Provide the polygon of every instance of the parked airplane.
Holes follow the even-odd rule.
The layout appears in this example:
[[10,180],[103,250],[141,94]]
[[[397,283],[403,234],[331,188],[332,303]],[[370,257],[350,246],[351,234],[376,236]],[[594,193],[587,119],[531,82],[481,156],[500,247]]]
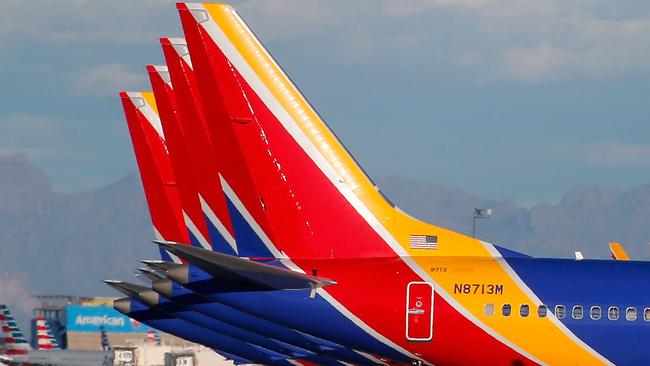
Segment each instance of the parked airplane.
[[[391,363],[525,365],[638,365],[650,362],[650,348],[644,344],[650,333],[650,297],[645,290],[650,265],[642,262],[535,258],[411,218],[387,200],[275,62],[233,8],[226,4],[177,4],[187,44],[162,39],[168,68],[150,67],[160,111],[171,123],[156,124],[157,110],[150,94],[122,93],[122,99],[157,237],[165,262],[144,262],[168,278],[153,280],[151,288],[115,281],[108,282],[129,296],[116,302],[116,309],[157,328],[206,345],[241,363],[252,362],[268,364]],[[248,331],[254,319],[261,319],[267,340],[259,339]]]
[[[331,342],[326,342],[305,336],[289,329],[252,316],[222,304],[206,304],[206,301],[196,300],[189,306],[198,311],[211,316],[220,322],[229,319],[234,319],[235,326],[245,329],[236,330],[232,327],[215,324],[213,331],[229,332],[232,336],[232,332],[237,332],[240,336],[247,328],[247,332],[254,331],[272,337],[278,341],[301,347],[297,349],[292,346],[287,347],[293,350],[292,355],[302,355],[308,358],[314,353],[303,348],[320,351],[319,346],[332,347]],[[153,128],[147,130],[152,137],[163,136],[163,140],[155,138],[141,139],[137,136],[144,130],[135,128],[139,123],[143,123],[147,126],[153,126],[159,124],[156,111],[165,109],[164,107],[158,108],[153,102],[140,97],[148,93],[130,93],[122,95],[131,133],[135,141],[153,141],[157,144],[173,136],[162,135]],[[152,155],[145,154],[145,149],[136,148],[136,157],[142,173],[155,170],[146,165],[153,163],[153,159],[146,159]],[[333,353],[337,358],[350,359],[358,361],[364,358],[339,346],[328,350],[328,353]],[[162,230],[166,228],[165,222],[157,222],[155,218],[163,216],[152,213],[154,220],[154,226]],[[215,322],[206,321],[205,316],[201,317],[193,316],[195,323],[210,324]],[[163,77],[156,79],[159,83],[154,85],[162,86]],[[188,320],[188,313],[184,312],[181,316]],[[119,288],[119,284],[112,282],[108,283]],[[151,192],[145,184],[145,193]],[[158,186],[162,185],[162,181],[158,178]],[[135,318],[138,314],[126,314]],[[161,97],[159,101],[165,103],[165,99]],[[170,117],[175,113],[166,112]],[[168,120],[163,126],[173,122]],[[165,325],[158,325],[159,329],[168,330],[160,327]],[[155,180],[147,178],[149,183]],[[195,333],[201,330],[195,328]],[[320,363],[326,363],[321,358]],[[184,309],[175,309],[179,312]],[[175,146],[180,146],[177,141]],[[150,195],[146,194],[149,201]],[[168,128],[168,132],[174,131]],[[155,148],[149,151],[157,151]],[[153,111],[151,114],[146,111]],[[169,304],[166,309],[169,311]],[[154,74],[154,79],[158,76]]]
[[12,365],[21,364],[29,365],[29,354],[31,347],[21,331],[18,327],[7,305],[3,304],[0,304],[0,325],[2,329],[4,342],[4,353],[2,362]]
[[35,317],[36,325],[37,348],[35,348],[39,350],[56,350],[60,348],[56,339],[53,334],[50,326],[48,321],[43,317]]
[[3,304],[0,307],[0,325],[2,329],[4,341],[4,354],[0,355],[0,365],[16,366],[43,365],[63,365],[74,366],[107,365],[112,364],[112,354],[108,352],[62,350],[58,345],[56,339],[53,335],[47,320],[41,317],[36,318],[37,345],[35,349],[32,348],[17,325],[7,306]]

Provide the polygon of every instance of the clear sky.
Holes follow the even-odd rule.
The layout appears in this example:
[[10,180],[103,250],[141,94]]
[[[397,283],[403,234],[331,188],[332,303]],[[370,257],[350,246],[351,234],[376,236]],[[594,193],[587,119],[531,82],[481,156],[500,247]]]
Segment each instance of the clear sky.
[[[236,8],[327,122],[373,177],[399,175],[414,179],[447,183],[487,198],[513,198],[524,204],[558,200],[566,190],[577,184],[612,185],[623,189],[650,182],[650,3],[646,0],[615,2],[604,0],[431,0],[301,1],[233,1]],[[148,89],[144,65],[163,62],[157,41],[160,36],[180,36],[180,27],[172,1],[95,1],[75,0],[11,1],[0,2],[0,154],[23,152],[49,173],[57,190],[67,192],[94,189],[136,169],[117,91],[124,89]]]

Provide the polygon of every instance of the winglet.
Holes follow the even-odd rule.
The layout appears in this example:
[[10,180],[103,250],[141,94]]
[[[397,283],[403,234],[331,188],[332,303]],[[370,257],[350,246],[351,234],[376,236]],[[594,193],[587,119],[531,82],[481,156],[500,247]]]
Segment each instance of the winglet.
[[629,261],[630,257],[624,249],[620,243],[614,242],[610,242],[609,245],[611,255],[614,260],[618,260]]

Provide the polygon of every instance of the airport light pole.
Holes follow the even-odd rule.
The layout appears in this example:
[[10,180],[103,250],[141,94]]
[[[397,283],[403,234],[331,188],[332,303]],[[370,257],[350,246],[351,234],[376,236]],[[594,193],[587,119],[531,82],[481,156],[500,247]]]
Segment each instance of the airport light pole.
[[491,217],[492,215],[492,209],[490,208],[474,208],[473,222],[472,231],[472,237],[476,237],[476,220],[479,219],[487,219]]

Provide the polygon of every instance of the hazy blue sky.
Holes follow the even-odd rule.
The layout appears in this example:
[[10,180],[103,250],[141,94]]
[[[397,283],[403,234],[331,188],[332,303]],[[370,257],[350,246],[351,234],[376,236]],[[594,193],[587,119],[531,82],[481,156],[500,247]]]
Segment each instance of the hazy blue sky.
[[[594,0],[514,0],[312,1],[234,1],[239,11],[331,127],[373,177],[398,175],[421,180],[444,182],[490,198],[512,198],[527,204],[543,200],[556,200],[569,188],[577,184],[612,185],[623,188],[650,182],[650,2]],[[55,1],[4,1],[0,3],[0,154],[24,152],[49,173],[57,190],[68,192],[96,188],[136,169],[117,93],[120,89],[148,89],[143,65],[162,62],[157,40],[161,36],[179,36],[180,28],[172,1],[106,1],[59,0]]]

